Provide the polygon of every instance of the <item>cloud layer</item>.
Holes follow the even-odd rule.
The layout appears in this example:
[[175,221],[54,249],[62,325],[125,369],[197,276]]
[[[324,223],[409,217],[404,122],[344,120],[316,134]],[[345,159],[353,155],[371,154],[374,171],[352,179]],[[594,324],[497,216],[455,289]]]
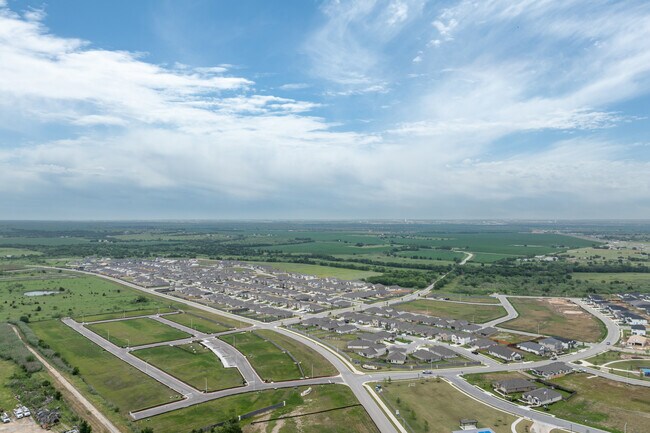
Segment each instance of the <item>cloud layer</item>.
[[[585,1],[461,1],[443,9],[423,1],[326,2],[321,8],[321,22],[299,47],[309,61],[303,76],[272,91],[261,91],[262,83],[227,66],[153,65],[144,53],[102,49],[85,40],[57,36],[45,26],[46,16],[35,11],[20,15],[0,3],[0,171],[0,200],[0,218],[274,217],[370,218],[595,217],[643,218],[650,210],[650,167],[648,145],[625,137],[627,128],[647,124],[644,115],[625,103],[647,97],[650,84],[650,7],[644,2],[621,2],[605,8]],[[326,114],[338,105],[358,104],[361,112],[371,103],[388,108],[358,114],[372,116],[372,127],[362,129],[334,120]],[[301,91],[301,99],[284,96],[286,91]]]

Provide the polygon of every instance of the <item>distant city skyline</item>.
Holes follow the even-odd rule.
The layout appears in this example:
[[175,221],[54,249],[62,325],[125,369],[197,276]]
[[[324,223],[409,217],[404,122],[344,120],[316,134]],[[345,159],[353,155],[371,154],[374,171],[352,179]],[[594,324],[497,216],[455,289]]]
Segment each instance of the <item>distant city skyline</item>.
[[144,220],[149,219],[221,220],[226,219],[374,219],[439,220],[524,219],[647,219],[650,214],[650,43],[650,3],[643,1],[426,1],[422,0],[350,1],[121,1],[101,2],[0,0],[0,219]]

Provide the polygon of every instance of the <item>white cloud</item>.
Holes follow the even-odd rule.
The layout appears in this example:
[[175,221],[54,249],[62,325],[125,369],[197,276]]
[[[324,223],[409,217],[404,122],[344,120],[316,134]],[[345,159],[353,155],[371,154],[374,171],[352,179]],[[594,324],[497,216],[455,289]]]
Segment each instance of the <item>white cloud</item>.
[[286,83],[288,84],[281,85],[279,88],[282,90],[300,90],[305,89],[311,87],[309,84],[305,83]]

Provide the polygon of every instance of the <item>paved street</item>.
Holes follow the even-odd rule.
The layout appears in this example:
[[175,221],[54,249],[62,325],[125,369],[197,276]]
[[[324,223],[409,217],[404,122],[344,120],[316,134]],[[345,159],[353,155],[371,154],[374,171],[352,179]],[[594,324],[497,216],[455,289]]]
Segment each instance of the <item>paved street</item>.
[[[214,312],[249,323],[255,328],[271,329],[296,340],[315,350],[332,363],[340,374],[332,378],[317,378],[270,384],[261,382],[245,357],[229,346],[238,356],[230,352],[241,371],[246,371],[244,376],[251,379],[248,386],[210,393],[201,393],[161,371],[150,366],[129,354],[128,350],[119,348],[69,319],[64,322],[110,352],[164,384],[186,396],[183,400],[131,414],[134,419],[141,419],[225,396],[258,390],[327,383],[341,383],[348,386],[375,422],[381,433],[395,433],[397,429],[391,420],[393,416],[384,411],[372,395],[373,391],[363,386],[368,382],[381,381],[390,376],[393,380],[422,378],[421,371],[400,371],[380,373],[361,373],[351,363],[328,347],[305,336],[279,326],[296,323],[306,317],[324,317],[348,311],[360,311],[375,305],[389,305],[415,299],[428,294],[435,284],[402,297],[371,305],[361,303],[351,307],[314,314],[307,314],[302,317],[267,323],[241,317],[186,300],[155,292],[115,278],[92,274],[107,279],[112,280],[144,292],[151,293],[210,312]],[[556,418],[552,416],[504,401],[473,386],[459,376],[466,373],[525,370],[555,362],[549,360],[509,364],[501,364],[480,355],[483,366],[439,370],[435,373],[453,384],[456,388],[477,400],[501,410],[557,427],[581,433],[598,433],[603,431]],[[577,299],[572,300],[605,323],[607,330],[606,338],[577,352],[562,356],[558,359],[565,362],[573,362],[593,356],[605,351],[619,340],[620,328],[610,318]],[[517,317],[517,312],[505,295],[496,296],[507,311],[506,316],[487,323],[483,326],[494,326]],[[635,385],[650,386],[650,382],[619,376],[590,368],[585,370],[592,374]],[[198,338],[208,337],[182,325],[174,324],[175,328],[190,332]],[[156,320],[168,324],[174,323],[159,316]]]

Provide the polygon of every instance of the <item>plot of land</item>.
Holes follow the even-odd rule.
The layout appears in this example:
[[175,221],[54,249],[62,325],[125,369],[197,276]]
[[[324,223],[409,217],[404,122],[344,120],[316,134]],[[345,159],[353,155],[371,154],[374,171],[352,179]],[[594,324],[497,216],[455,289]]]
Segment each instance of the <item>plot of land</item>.
[[591,358],[585,360],[595,365],[602,365],[614,361],[627,360],[631,360],[634,355],[627,353],[616,351],[607,351],[599,354]]
[[402,311],[406,311],[434,316],[462,320],[466,320],[475,323],[483,323],[505,316],[507,313],[502,306],[490,305],[478,305],[466,304],[442,301],[426,300],[422,299],[396,305],[395,309]]
[[163,346],[135,351],[133,354],[147,362],[167,372],[173,376],[202,391],[212,391],[243,386],[243,379],[239,372],[236,368],[224,368],[218,357],[211,351],[200,344],[196,343],[187,345],[173,346]]
[[19,248],[8,248],[0,247],[0,257],[18,257],[36,255],[41,255],[42,253],[35,251],[27,249]]
[[19,370],[16,364],[10,361],[0,360],[0,408],[7,410],[14,407],[16,404],[16,400],[10,388],[5,386],[13,374]]
[[[61,322],[57,321],[31,323],[30,326],[36,335],[62,356],[70,365],[79,369],[79,374],[84,382],[75,376],[67,376],[73,382],[77,388],[93,401],[98,402],[107,410],[106,401],[118,408],[122,414],[162,404],[182,398],[180,395],[105,351]],[[99,394],[105,401],[98,399],[95,393]]]
[[224,341],[230,344],[246,356],[261,378],[270,381],[283,381],[301,378],[300,370],[297,365],[286,352],[280,349],[253,332],[245,332],[243,333],[231,334],[219,337]]
[[111,322],[107,322],[88,325],[87,328],[113,343],[122,347],[134,347],[142,345],[167,341],[171,341],[191,337],[186,333],[161,323],[149,318],[140,318]]
[[[493,297],[485,295],[480,295],[460,293],[441,293],[436,291],[432,291],[428,297],[433,298],[448,298],[449,301],[467,302],[500,305],[499,300]],[[445,286],[445,290],[446,288],[449,286]]]
[[[305,398],[299,395],[306,387],[253,392],[227,397],[153,417],[136,423],[138,428],[151,427],[157,433],[178,433],[178,426],[183,426],[184,431],[206,427],[252,411],[285,401],[287,406],[253,418],[241,420],[246,433],[276,432],[335,433],[345,431],[359,433],[374,433],[378,432],[372,420],[361,406],[339,409],[344,407],[359,404],[348,387],[336,385],[311,386],[312,390]],[[255,425],[248,424],[293,414],[301,414],[301,417],[260,423]],[[312,412],[327,411],[318,415]]]
[[412,431],[419,433],[458,430],[459,420],[466,418],[479,420],[479,427],[490,427],[497,433],[511,433],[510,425],[516,420],[514,416],[498,411],[467,396],[443,380],[419,380],[421,381],[395,382],[390,384],[382,383],[383,389],[381,396],[393,411],[399,410],[401,416],[406,420]]
[[539,333],[546,335],[559,336],[585,342],[595,342],[601,340],[607,334],[604,324],[598,319],[570,301],[558,298],[508,298],[519,314],[518,318],[504,323],[500,326],[505,328],[534,333]]
[[326,277],[331,277],[338,278],[342,280],[359,280],[370,276],[379,275],[380,273],[376,272],[342,268],[298,263],[268,262],[255,262],[256,264],[265,265],[281,271],[311,275],[323,278]]
[[204,333],[208,333],[208,334],[221,332],[234,329],[214,319],[210,318],[205,315],[199,315],[191,313],[183,313],[181,314],[174,314],[165,316],[166,319]]
[[647,427],[650,423],[650,388],[630,385],[598,377],[591,378],[586,374],[572,374],[552,381],[577,392],[575,396],[569,400],[556,403],[550,406],[551,413],[562,418],[608,430],[623,431],[626,423],[628,432],[638,432],[647,431]]

